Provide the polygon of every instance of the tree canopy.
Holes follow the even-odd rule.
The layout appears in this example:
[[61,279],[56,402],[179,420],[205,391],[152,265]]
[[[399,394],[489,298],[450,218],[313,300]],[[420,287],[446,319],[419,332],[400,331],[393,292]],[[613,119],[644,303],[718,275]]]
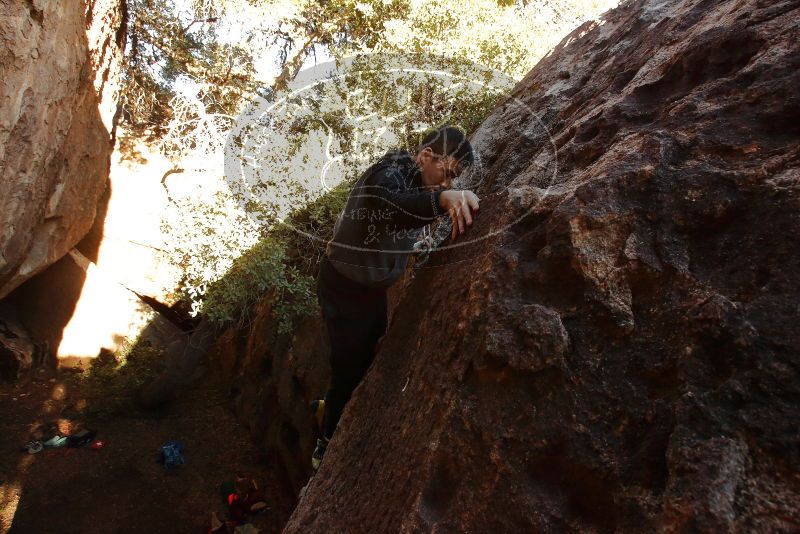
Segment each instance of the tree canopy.
[[[209,284],[220,315],[228,318],[242,296],[253,293],[248,281],[228,278],[218,283],[232,265],[277,225],[285,237],[259,250],[275,252],[275,247],[286,247],[287,253],[269,256],[271,261],[252,261],[242,272],[284,292],[308,293],[302,266],[314,265],[347,192],[346,184],[356,178],[375,155],[392,146],[411,147],[427,129],[445,123],[458,125],[470,134],[514,84],[573,27],[611,5],[615,1],[551,0],[539,3],[496,0],[129,0],[127,64],[123,97],[123,130],[129,139],[148,139],[175,162],[175,172],[206,173],[216,185],[195,195],[173,200],[163,224],[169,252],[185,274],[181,292],[200,310]],[[330,74],[300,69],[319,54],[336,63]],[[291,250],[311,255],[290,267]],[[296,237],[288,244],[287,229]],[[303,212],[309,206],[326,207]],[[123,136],[121,150],[128,147]]]

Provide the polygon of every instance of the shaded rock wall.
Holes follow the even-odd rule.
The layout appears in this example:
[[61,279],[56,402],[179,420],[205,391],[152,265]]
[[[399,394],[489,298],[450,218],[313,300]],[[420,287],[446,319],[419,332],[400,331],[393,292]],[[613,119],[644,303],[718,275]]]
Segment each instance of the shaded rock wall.
[[[391,323],[372,368],[349,404],[323,462],[289,520],[285,532],[733,531],[793,531],[800,525],[800,444],[799,307],[800,297],[800,96],[799,1],[631,1],[574,31],[517,86],[512,97],[494,111],[472,138],[483,165],[476,191],[482,200],[480,213],[468,236],[480,241],[439,252],[397,288]],[[259,319],[246,329],[228,332],[218,345],[240,413],[264,439],[295,492],[308,469],[312,420],[304,403],[324,391],[326,343],[321,323],[309,319],[290,340],[276,337],[265,305]]]
[[[252,322],[242,327],[228,327],[221,333],[211,349],[210,359],[215,362],[214,369],[222,373],[224,383],[228,384],[233,409],[268,455],[272,466],[278,471],[278,479],[283,485],[284,493],[275,511],[286,521],[296,504],[296,497],[307,483],[311,473],[310,460],[316,438],[315,423],[308,404],[313,400],[324,397],[330,375],[328,339],[322,317],[310,317],[297,326],[291,334],[279,334],[277,322],[271,317],[271,303],[265,299],[258,306]],[[401,284],[390,290],[389,316],[392,317],[402,291]],[[403,281],[410,278],[410,271],[404,275]]]
[[313,433],[313,419],[308,405],[312,399],[321,397],[327,388],[329,373],[327,343],[324,324],[320,318],[310,318],[297,327],[292,336],[278,334],[277,325],[271,316],[269,302],[262,302],[254,322],[243,329],[229,328],[221,335],[212,351],[212,358],[219,361],[225,382],[229,384],[234,409],[256,439],[269,454],[275,468],[279,470],[287,496],[295,496],[306,483],[311,471],[310,460],[315,437]]
[[[631,1],[571,34],[517,86],[512,99],[496,109],[472,139],[484,162],[484,179],[477,191],[483,203],[471,237],[486,236],[478,245],[444,251],[407,286],[372,369],[347,410],[322,465],[288,523],[286,532],[390,532],[671,531],[789,531],[799,528],[800,473],[800,361],[800,208],[800,1]],[[538,115],[552,137],[537,135]]]
[[28,0],[0,3],[0,95],[4,104],[0,107],[0,298],[62,257],[88,233],[95,219],[98,203],[106,186],[112,147],[113,116],[116,110],[120,65],[124,44],[124,0],[61,0],[57,1]]

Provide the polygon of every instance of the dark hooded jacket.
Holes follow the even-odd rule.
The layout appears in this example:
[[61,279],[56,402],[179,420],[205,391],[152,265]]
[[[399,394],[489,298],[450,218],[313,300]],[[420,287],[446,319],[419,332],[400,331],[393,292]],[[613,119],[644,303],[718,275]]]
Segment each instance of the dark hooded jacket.
[[367,169],[353,187],[343,211],[339,216],[335,225],[333,238],[328,242],[326,254],[331,264],[339,273],[362,286],[373,288],[388,288],[402,275],[421,229],[445,212],[439,205],[440,191],[424,191],[420,167],[407,150],[388,151],[381,159]]

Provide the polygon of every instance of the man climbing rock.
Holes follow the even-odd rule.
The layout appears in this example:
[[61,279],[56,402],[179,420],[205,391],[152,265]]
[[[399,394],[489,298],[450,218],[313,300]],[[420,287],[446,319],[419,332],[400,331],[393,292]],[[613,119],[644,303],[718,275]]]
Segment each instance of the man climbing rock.
[[456,239],[472,224],[473,212],[479,208],[479,198],[470,190],[450,190],[452,182],[473,160],[472,148],[462,131],[453,127],[443,127],[428,133],[413,152],[402,150],[388,152],[362,174],[351,191],[344,209],[338,219],[321,264],[317,287],[317,296],[327,327],[330,343],[331,383],[324,400],[315,401],[313,408],[322,413],[322,434],[312,455],[312,466],[317,469],[337,425],[345,405],[373,361],[375,345],[387,328],[387,289],[401,277],[421,228],[446,213],[452,220],[451,239]]

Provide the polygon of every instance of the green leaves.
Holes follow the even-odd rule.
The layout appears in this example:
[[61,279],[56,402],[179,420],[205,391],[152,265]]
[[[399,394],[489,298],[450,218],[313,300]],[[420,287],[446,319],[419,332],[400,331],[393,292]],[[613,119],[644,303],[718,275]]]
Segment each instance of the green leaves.
[[263,299],[269,299],[272,316],[278,321],[279,333],[289,333],[299,319],[318,312],[314,288],[319,261],[324,253],[325,241],[312,237],[319,235],[331,236],[335,220],[345,203],[350,184],[343,184],[315,201],[297,210],[283,223],[275,225],[264,238],[234,261],[230,269],[218,280],[211,283],[202,298],[201,311],[215,322],[245,324],[252,319],[257,304]]
[[[426,129],[447,123],[473,133],[497,103],[507,97],[512,86],[576,23],[600,12],[607,0],[555,0],[546,3],[480,0],[194,0],[192,13],[178,13],[172,0],[129,0],[128,52],[124,112],[128,132],[162,138],[160,149],[179,167],[205,174],[225,190],[221,197],[205,198],[199,188],[194,198],[170,199],[175,211],[165,218],[165,248],[184,273],[181,292],[191,300],[194,313],[202,310],[217,322],[248,321],[258,300],[270,297],[272,310],[285,330],[300,316],[315,308],[313,278],[351,183],[387,148],[414,148]],[[291,83],[305,59],[322,45],[341,67],[347,57],[352,63],[325,82],[287,97],[276,88]],[[256,77],[252,58],[272,54],[282,71],[270,88]],[[276,108],[268,114],[249,116],[243,103],[260,93]],[[224,32],[244,37],[224,42]],[[224,160],[225,170],[213,166]],[[281,224],[290,209],[296,210]]]
[[285,243],[273,237],[269,237],[259,243],[234,262],[233,266],[224,277],[210,285],[206,293],[202,310],[211,320],[220,323],[237,322],[241,325],[246,323],[251,317],[254,306],[264,297],[272,301],[272,313],[279,322],[280,331],[289,331],[297,317],[315,312],[312,287],[314,279],[310,276],[304,275],[288,262]]

